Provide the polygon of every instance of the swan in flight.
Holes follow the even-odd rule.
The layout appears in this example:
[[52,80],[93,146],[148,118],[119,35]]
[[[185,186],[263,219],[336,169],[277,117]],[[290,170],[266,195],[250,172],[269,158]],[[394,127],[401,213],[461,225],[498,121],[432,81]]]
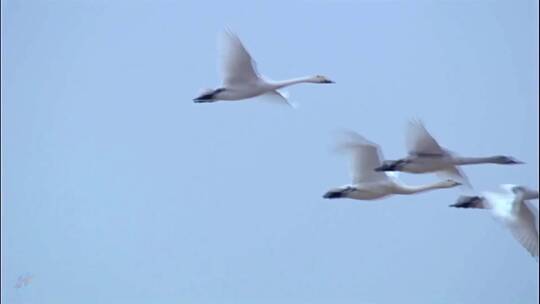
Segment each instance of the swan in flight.
[[501,193],[485,192],[480,196],[461,196],[456,203],[449,206],[457,208],[468,208],[489,209],[496,218],[502,221],[520,243],[533,257],[538,258],[539,252],[539,239],[538,232],[536,228],[535,216],[533,210],[525,201],[539,198],[539,192],[522,186],[512,185],[508,184],[500,186],[504,191]]
[[466,184],[469,184],[466,177],[457,166],[461,165],[482,164],[490,163],[493,164],[521,164],[524,163],[508,156],[472,157],[461,157],[440,146],[430,133],[426,129],[421,121],[413,120],[408,123],[406,134],[406,145],[408,152],[408,156],[398,160],[385,160],[381,166],[374,169],[377,171],[399,171],[411,173],[425,173],[432,172],[457,180]]
[[347,132],[349,140],[343,143],[339,146],[340,150],[344,150],[350,153],[352,157],[352,166],[353,184],[330,190],[323,197],[328,199],[341,198],[348,198],[360,200],[373,200],[378,199],[395,194],[411,194],[428,191],[435,189],[450,188],[461,185],[461,183],[451,180],[440,181],[432,184],[417,186],[411,186],[402,184],[396,177],[392,176],[385,172],[378,172],[373,169],[381,165],[382,154],[378,145],[370,142],[355,132]]
[[264,79],[257,71],[255,62],[247,51],[238,37],[230,31],[226,31],[223,36],[222,42],[222,64],[221,68],[223,80],[221,87],[214,89],[209,89],[202,92],[202,94],[194,99],[195,103],[214,102],[220,100],[240,100],[259,96],[263,96],[282,103],[289,104],[286,96],[277,90],[291,85],[301,83],[311,83],[326,84],[334,82],[325,77],[320,75],[304,77],[281,81],[272,81]]

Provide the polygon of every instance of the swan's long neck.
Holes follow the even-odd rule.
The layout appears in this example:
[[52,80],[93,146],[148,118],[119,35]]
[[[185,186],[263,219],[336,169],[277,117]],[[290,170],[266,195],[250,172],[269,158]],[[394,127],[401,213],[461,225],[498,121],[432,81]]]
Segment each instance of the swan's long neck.
[[432,184],[420,185],[416,186],[406,185],[400,184],[396,185],[396,193],[399,194],[413,194],[437,189],[450,188],[451,186],[445,181],[440,181],[442,182],[437,182]]
[[300,83],[311,83],[315,82],[312,76],[307,76],[309,77],[303,77],[295,78],[287,80],[279,81],[275,81],[269,82],[273,90],[281,89],[281,88]]
[[455,157],[455,164],[458,165],[466,165],[477,164],[494,163],[498,163],[498,157],[494,156],[490,156],[492,157]]
[[523,206],[524,201],[526,193],[522,191],[518,191],[515,195],[511,206],[511,212],[514,214],[518,214],[520,210]]

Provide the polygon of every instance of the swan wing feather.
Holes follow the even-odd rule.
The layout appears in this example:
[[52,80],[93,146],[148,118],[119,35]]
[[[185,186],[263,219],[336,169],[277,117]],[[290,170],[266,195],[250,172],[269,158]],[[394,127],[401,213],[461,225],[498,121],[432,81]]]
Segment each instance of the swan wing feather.
[[536,228],[536,222],[534,214],[527,204],[522,201],[520,203],[521,205],[517,213],[516,217],[514,221],[506,221],[507,226],[516,240],[534,257],[538,257],[539,253],[539,239],[538,232]]
[[342,134],[346,136],[346,140],[342,141],[339,146],[340,149],[350,153],[351,157],[352,178],[354,184],[363,183],[369,183],[389,180],[389,178],[385,172],[378,172],[373,169],[379,167],[382,163],[383,156],[379,146],[376,144],[369,141],[362,136],[352,131],[346,131]]
[[468,189],[472,190],[472,186],[468,178],[464,172],[460,168],[456,166],[451,166],[453,167],[448,168],[442,171],[438,171],[434,174],[442,178],[448,178],[459,182]]
[[427,155],[436,156],[445,155],[445,151],[437,142],[434,138],[427,130],[424,125],[420,120],[415,119],[408,122],[406,133],[406,147],[410,155]]
[[289,101],[287,95],[289,95],[285,92],[282,92],[275,90],[266,93],[260,96],[261,100],[275,103],[283,105],[287,105],[293,108],[296,108],[296,105]]
[[227,29],[222,36],[221,52],[222,58],[222,67],[223,86],[228,87],[242,85],[248,83],[252,83],[260,79],[259,75],[256,68],[256,64],[236,34]]

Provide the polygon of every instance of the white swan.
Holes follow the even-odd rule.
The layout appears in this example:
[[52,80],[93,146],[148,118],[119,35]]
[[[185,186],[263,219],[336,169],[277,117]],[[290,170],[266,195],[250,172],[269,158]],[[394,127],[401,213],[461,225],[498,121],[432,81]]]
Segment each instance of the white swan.
[[447,180],[427,185],[415,186],[410,186],[400,183],[397,178],[391,177],[385,172],[377,172],[373,169],[381,165],[382,154],[378,145],[370,142],[361,136],[353,132],[348,132],[349,140],[341,144],[340,148],[344,149],[352,154],[352,166],[353,184],[330,190],[323,197],[328,199],[341,198],[348,198],[360,200],[373,200],[382,198],[389,195],[398,194],[412,194],[436,189],[456,187],[461,183],[451,180]]
[[503,193],[485,192],[480,196],[461,196],[456,203],[449,206],[457,208],[472,208],[489,209],[496,218],[502,221],[525,249],[534,257],[538,257],[539,253],[539,245],[538,232],[536,228],[534,212],[530,208],[524,200],[539,199],[539,192],[522,186],[512,185],[501,185],[504,191]]
[[421,122],[417,120],[413,120],[409,122],[406,132],[406,144],[408,151],[408,156],[398,160],[388,160],[383,162],[383,164],[375,169],[377,171],[399,171],[411,173],[424,173],[433,172],[468,184],[466,176],[461,172],[457,166],[461,165],[482,164],[488,163],[495,164],[522,164],[522,162],[508,156],[474,157],[461,157],[440,146],[434,138],[429,133]]
[[272,81],[266,80],[257,72],[255,63],[237,36],[229,31],[226,31],[223,36],[222,57],[222,69],[223,83],[221,87],[204,91],[201,95],[195,98],[194,102],[200,103],[205,102],[214,102],[220,100],[240,100],[262,95],[276,101],[283,102],[288,104],[287,98],[277,90],[298,83],[334,83],[332,81],[323,76],[319,75],[299,78],[282,81]]

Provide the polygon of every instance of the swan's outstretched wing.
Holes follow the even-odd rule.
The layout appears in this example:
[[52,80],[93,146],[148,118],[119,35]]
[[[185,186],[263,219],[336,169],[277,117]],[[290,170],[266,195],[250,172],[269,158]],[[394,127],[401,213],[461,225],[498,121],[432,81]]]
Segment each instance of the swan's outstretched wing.
[[286,92],[282,92],[275,90],[274,91],[270,91],[266,93],[259,96],[260,100],[267,101],[283,105],[287,105],[293,108],[296,108],[296,105],[288,100],[288,95]]
[[495,217],[499,218],[506,226],[510,231],[516,240],[534,257],[538,257],[539,249],[538,233],[536,227],[536,222],[534,213],[523,199],[525,193],[520,193],[516,194],[514,191],[515,185],[500,185],[506,192],[500,193],[496,193],[488,192],[484,193]]
[[539,237],[538,233],[536,229],[535,217],[533,211],[529,209],[528,205],[522,201],[518,212],[515,221],[506,221],[507,226],[513,235],[528,252],[534,257],[539,257]]
[[258,80],[259,76],[256,70],[256,64],[239,39],[235,34],[228,30],[226,30],[222,38],[221,48],[222,62],[222,71],[223,83],[225,87],[229,87],[242,84],[250,83]]
[[417,120],[410,120],[407,126],[406,133],[406,147],[410,155],[444,155],[445,151],[430,134],[426,129],[421,121]]
[[434,173],[441,178],[448,178],[459,182],[468,189],[472,189],[472,186],[468,178],[462,170],[456,166],[452,167],[442,171],[438,171]]
[[356,133],[351,131],[347,131],[343,134],[348,138],[341,142],[339,148],[351,153],[353,183],[365,183],[390,180],[389,179],[385,172],[378,172],[373,169],[381,166],[383,157],[378,145],[373,143]]
[[540,221],[539,215],[539,211],[537,207],[536,207],[538,204],[538,202],[534,203],[526,200],[524,202],[533,215],[533,216],[535,220],[534,222],[535,222],[536,231],[539,231],[539,219]]

